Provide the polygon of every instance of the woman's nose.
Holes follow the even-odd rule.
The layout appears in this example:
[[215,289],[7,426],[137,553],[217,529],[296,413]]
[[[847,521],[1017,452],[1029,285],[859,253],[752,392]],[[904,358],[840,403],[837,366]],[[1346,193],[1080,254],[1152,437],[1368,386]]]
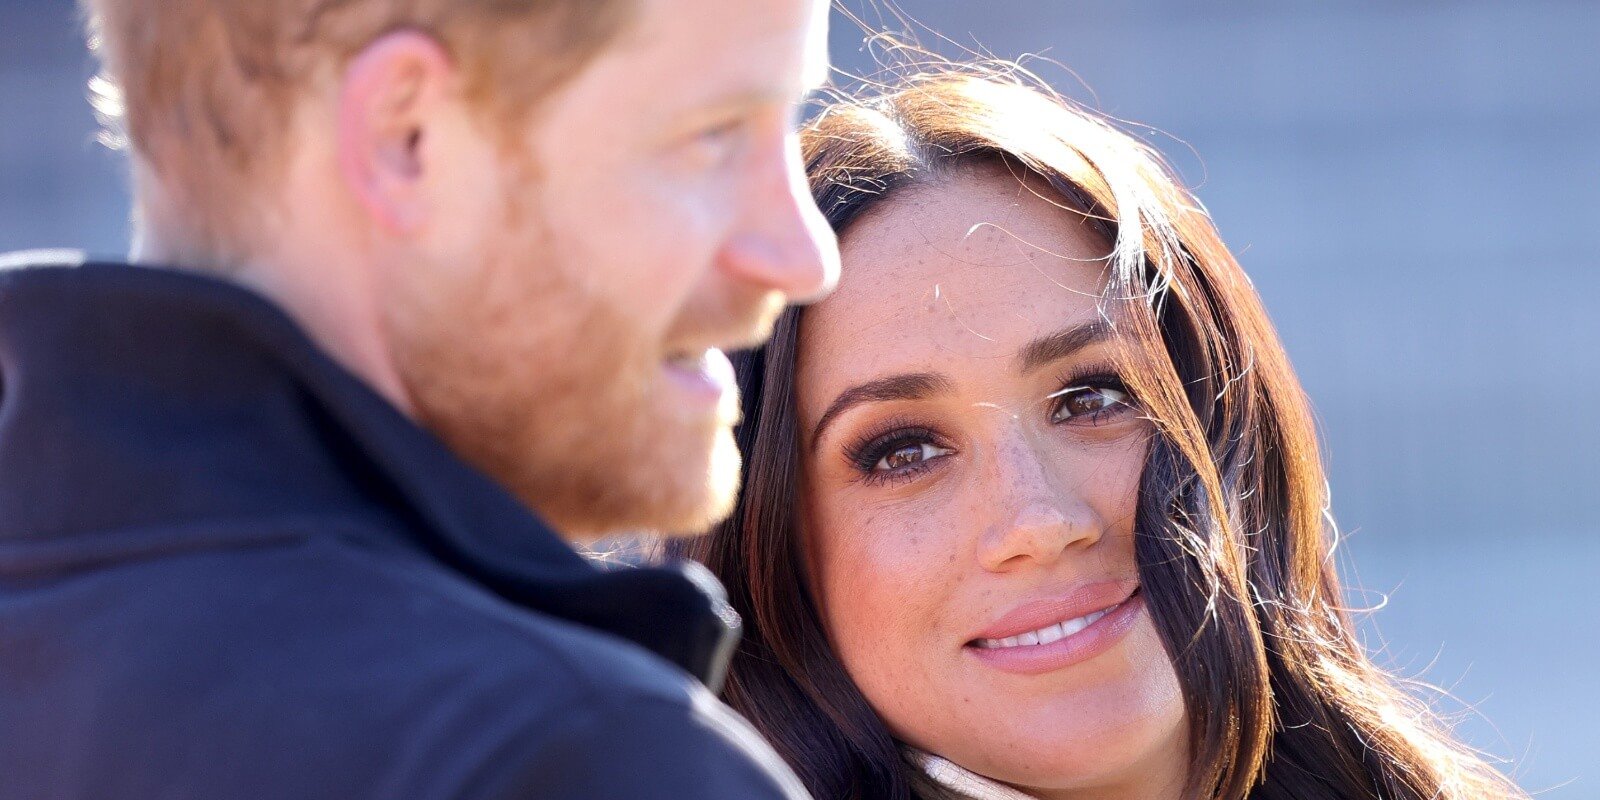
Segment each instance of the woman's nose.
[[1083,495],[1039,449],[1019,441],[997,449],[990,479],[980,493],[989,497],[978,506],[990,519],[981,528],[984,532],[979,545],[979,562],[989,571],[1004,571],[1030,565],[1051,565],[1070,550],[1087,548],[1100,540],[1105,525]]

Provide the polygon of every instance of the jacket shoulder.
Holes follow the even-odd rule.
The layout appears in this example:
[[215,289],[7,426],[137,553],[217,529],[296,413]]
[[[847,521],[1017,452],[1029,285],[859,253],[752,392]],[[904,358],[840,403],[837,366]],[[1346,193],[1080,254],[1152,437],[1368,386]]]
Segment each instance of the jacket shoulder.
[[[752,728],[686,673],[634,644],[560,619],[532,613],[469,586],[448,589],[449,618],[460,612],[475,617],[479,636],[514,639],[494,645],[507,659],[486,679],[472,705],[477,711],[463,716],[459,724],[420,733],[465,766],[463,782],[450,796],[503,799],[620,798],[781,798],[799,800],[808,797],[797,778]],[[437,578],[403,571],[390,576],[404,583],[420,578],[430,586]],[[396,566],[379,562],[372,568],[388,571]]]
[[257,797],[559,798],[596,797],[797,797],[792,776],[765,744],[686,673],[627,641],[517,606],[424,557],[333,536],[320,535],[264,547],[193,552],[100,568],[43,588],[4,617],[3,650],[30,655],[23,662],[0,655],[0,700],[12,721],[0,726],[0,767],[39,797],[100,794],[115,789],[118,796],[228,796],[244,785]]
[[480,777],[464,787],[464,796],[486,800],[571,800],[604,797],[670,800],[678,798],[754,798],[758,800],[808,800],[809,796],[791,770],[745,722],[703,690],[697,690],[687,705],[655,696],[639,698],[621,695],[573,707],[561,715],[558,727],[541,724],[517,738],[513,756],[503,759],[483,759]]

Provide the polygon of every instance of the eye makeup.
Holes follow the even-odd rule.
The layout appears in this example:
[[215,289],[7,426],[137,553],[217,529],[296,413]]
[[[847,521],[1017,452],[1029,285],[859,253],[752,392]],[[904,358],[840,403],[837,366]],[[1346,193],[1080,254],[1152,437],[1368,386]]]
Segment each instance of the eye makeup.
[[[844,454],[851,467],[861,475],[861,480],[869,485],[904,482],[914,478],[928,469],[933,462],[954,452],[936,430],[903,417],[887,419],[881,424],[869,429],[845,446]],[[899,451],[908,451],[914,448],[918,451],[915,458],[902,465],[887,469],[878,469],[878,465]]]
[[[898,415],[873,425],[844,445],[843,454],[847,463],[863,483],[874,486],[905,483],[914,480],[936,466],[940,460],[956,452],[948,439],[933,427],[906,415]],[[1062,376],[1059,381],[1060,389],[1046,396],[1049,424],[1095,427],[1109,423],[1136,409],[1133,400],[1120,377],[1107,364],[1089,366]]]
[[1049,419],[1054,424],[1065,424],[1097,426],[1134,409],[1133,398],[1120,377],[1111,372],[1096,369],[1080,375],[1063,377],[1061,381],[1062,388],[1046,396],[1050,403]]

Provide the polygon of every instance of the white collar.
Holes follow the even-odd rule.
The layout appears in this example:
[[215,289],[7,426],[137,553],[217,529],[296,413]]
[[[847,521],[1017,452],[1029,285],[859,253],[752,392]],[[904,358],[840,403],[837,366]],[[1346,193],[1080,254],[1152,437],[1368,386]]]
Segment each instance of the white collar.
[[933,781],[954,792],[966,800],[1037,800],[1031,796],[1009,786],[977,774],[941,757],[917,750],[910,750],[913,759]]

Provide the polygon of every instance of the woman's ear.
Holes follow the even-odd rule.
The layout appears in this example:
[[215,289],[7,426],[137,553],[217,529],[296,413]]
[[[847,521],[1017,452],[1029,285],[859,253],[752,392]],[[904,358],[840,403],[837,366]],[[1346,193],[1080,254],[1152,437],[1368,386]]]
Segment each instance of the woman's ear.
[[430,210],[423,190],[429,163],[427,158],[430,128],[447,104],[456,69],[442,45],[432,37],[416,31],[401,30],[381,36],[364,48],[348,63],[339,86],[336,122],[336,157],[341,176],[356,199],[376,223],[393,234],[404,236],[415,232],[425,221]]

